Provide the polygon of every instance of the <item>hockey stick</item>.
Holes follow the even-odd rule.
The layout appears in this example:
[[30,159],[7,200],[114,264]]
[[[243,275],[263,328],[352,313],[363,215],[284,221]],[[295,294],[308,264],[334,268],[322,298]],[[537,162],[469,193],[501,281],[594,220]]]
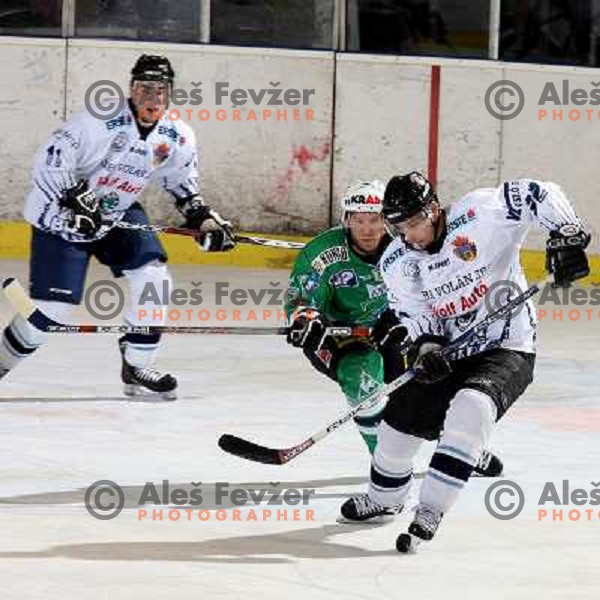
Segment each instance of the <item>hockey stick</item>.
[[[173,234],[187,236],[195,238],[199,237],[199,232],[196,230],[184,228],[168,226],[161,226],[142,224],[135,224],[124,221],[120,221],[113,224],[117,228],[147,232]],[[239,235],[235,234],[235,240],[236,242],[267,247],[294,250],[299,250],[305,247],[304,243],[290,241],[277,239],[268,239],[259,237]]]
[[[285,464],[305,451],[353,418],[361,411],[376,405],[380,400],[405,384],[414,377],[415,372],[411,369],[379,390],[370,395],[354,407],[343,414],[337,419],[302,442],[292,447],[279,449],[262,446],[231,434],[223,434],[218,441],[219,447],[226,452],[251,461],[267,464],[281,465]],[[491,313],[443,349],[442,355],[451,360],[463,344],[488,327],[514,310],[538,292],[542,283],[533,285],[524,292]]]
[[[284,327],[188,326],[138,326],[116,325],[77,324],[73,325],[58,322],[52,319],[36,306],[20,283],[16,278],[7,278],[2,284],[5,295],[15,310],[22,315],[35,327],[41,331],[48,333],[77,334],[143,334],[156,333],[179,334],[209,334],[252,335],[287,335],[289,329]],[[359,327],[333,326],[326,328],[325,333],[332,336],[341,337],[369,337],[371,333],[370,327]]]

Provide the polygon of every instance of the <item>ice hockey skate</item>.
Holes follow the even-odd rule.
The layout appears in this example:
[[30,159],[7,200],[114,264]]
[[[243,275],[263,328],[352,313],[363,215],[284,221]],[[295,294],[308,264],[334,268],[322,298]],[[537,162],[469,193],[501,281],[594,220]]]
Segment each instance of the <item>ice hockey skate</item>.
[[396,547],[398,551],[402,553],[415,552],[422,542],[432,540],[444,514],[434,508],[426,505],[420,504],[416,509],[414,518],[408,529],[408,533],[402,533],[397,539]]
[[388,522],[401,512],[402,506],[385,507],[375,502],[366,493],[351,497],[341,506],[340,515],[337,520],[340,523],[365,524],[378,524]]
[[151,368],[140,368],[130,365],[125,358],[125,352],[127,343],[122,339],[118,342],[122,358],[122,367],[121,376],[124,387],[124,394],[129,397],[152,396],[158,396],[165,400],[175,400],[177,397],[177,380],[170,374],[163,374]]

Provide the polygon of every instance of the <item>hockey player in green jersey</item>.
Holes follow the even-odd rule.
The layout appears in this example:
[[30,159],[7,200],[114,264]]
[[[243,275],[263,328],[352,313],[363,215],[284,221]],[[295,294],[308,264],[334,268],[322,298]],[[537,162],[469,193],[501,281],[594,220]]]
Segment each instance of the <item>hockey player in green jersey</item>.
[[[406,331],[388,305],[387,291],[377,264],[391,240],[385,229],[382,208],[385,185],[380,181],[353,183],[341,198],[341,225],[325,231],[308,243],[298,256],[291,274],[286,312],[290,322],[289,343],[301,349],[315,368],[338,383],[351,406],[355,406],[371,394],[402,374],[405,369],[404,348]],[[354,421],[372,454],[377,442],[377,429],[387,400],[384,396],[379,404],[359,413]],[[330,325],[363,326],[371,328],[371,335],[367,337],[338,338],[325,335],[325,328]],[[498,476],[502,471],[502,461],[488,451],[484,451],[476,468],[477,473],[484,476]]]
[[[385,185],[379,181],[357,183],[350,186],[342,198],[342,224],[318,235],[300,253],[292,271],[286,311],[292,322],[288,340],[293,346],[301,347],[313,366],[339,384],[351,406],[355,405],[384,385],[384,381],[398,377],[404,369],[403,356],[395,351],[405,338],[406,331],[387,307],[386,290],[377,265],[379,258],[391,240],[385,230],[381,210]],[[370,451],[374,450],[376,443],[376,430],[386,401],[384,398],[378,405],[358,414],[355,421]],[[325,327],[332,324],[373,327],[372,336],[363,338],[340,338],[324,336]]]

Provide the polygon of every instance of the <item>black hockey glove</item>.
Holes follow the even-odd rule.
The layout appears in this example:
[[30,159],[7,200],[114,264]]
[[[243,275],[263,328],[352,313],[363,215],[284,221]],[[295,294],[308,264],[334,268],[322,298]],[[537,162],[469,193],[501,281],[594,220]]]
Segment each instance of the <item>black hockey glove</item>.
[[235,246],[235,236],[230,222],[225,220],[215,211],[205,204],[199,196],[193,196],[177,201],[176,206],[185,218],[184,227],[198,231],[198,236],[195,238],[198,244],[204,251],[211,252],[222,252],[232,250]]
[[399,323],[400,321],[396,314],[391,308],[387,308],[381,313],[372,330],[371,335],[372,340],[380,352],[384,353],[389,348],[396,346],[400,346],[404,341],[407,335],[407,329]]
[[287,336],[287,342],[295,347],[302,348],[306,351],[315,352],[321,347],[326,333],[326,325],[324,319],[318,310],[309,307],[301,306],[294,311],[291,324]]
[[89,189],[88,181],[82,180],[75,186],[65,191],[63,196],[59,201],[60,207],[69,211],[67,219],[67,232],[80,235],[87,239],[93,239],[100,229],[102,225],[102,214],[98,200],[94,192]]
[[415,373],[415,378],[424,383],[434,383],[441,380],[451,374],[452,370],[450,363],[441,353],[442,350],[447,343],[446,338],[440,336],[428,335],[427,334],[417,338],[409,352],[408,361]]
[[551,233],[546,245],[546,269],[549,273],[554,275],[554,287],[569,287],[573,281],[587,276],[590,272],[588,260],[585,251],[591,240],[591,236],[583,231],[576,225],[566,225]]

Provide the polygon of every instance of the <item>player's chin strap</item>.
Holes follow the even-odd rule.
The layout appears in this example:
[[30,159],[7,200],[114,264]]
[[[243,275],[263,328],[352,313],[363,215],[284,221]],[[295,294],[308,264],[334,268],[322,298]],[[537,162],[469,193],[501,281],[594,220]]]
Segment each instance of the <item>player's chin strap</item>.
[[[147,224],[132,223],[125,221],[117,221],[113,226],[117,228],[147,232],[181,235],[196,238],[200,235],[198,230],[178,227],[162,226]],[[246,244],[290,250],[300,250],[306,247],[304,243],[278,239],[273,239],[235,234],[232,234],[236,242]],[[218,220],[214,218],[214,214],[211,210],[211,216],[217,223],[221,224]],[[226,228],[230,227],[227,222],[224,222]]]
[[[302,442],[292,447],[279,449],[262,446],[231,434],[224,434],[219,438],[218,443],[223,450],[229,453],[251,461],[269,464],[285,464],[352,419],[360,412],[370,408],[412,379],[415,374],[411,368],[400,377],[375,392],[346,412],[337,419]],[[494,323],[508,315],[540,291],[541,286],[553,279],[550,275],[542,282],[533,285],[525,291],[492,312],[465,332],[442,350],[442,355],[450,360],[454,359],[465,343],[489,327]]]

